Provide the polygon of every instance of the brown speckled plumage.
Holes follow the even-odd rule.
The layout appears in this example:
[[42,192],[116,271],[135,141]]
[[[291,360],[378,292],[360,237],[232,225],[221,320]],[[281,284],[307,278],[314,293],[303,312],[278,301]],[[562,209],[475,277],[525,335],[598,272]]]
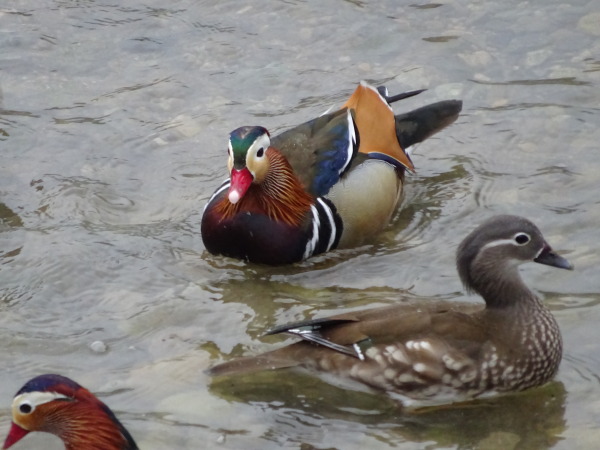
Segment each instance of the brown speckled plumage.
[[518,216],[496,216],[480,226],[464,239],[457,252],[457,265],[460,276],[467,289],[478,293],[485,299],[486,306],[445,302],[422,303],[417,305],[398,305],[343,314],[326,319],[319,319],[280,327],[268,334],[284,332],[301,337],[302,341],[261,355],[234,360],[214,367],[210,372],[215,375],[299,366],[344,376],[400,397],[407,404],[415,400],[421,403],[437,403],[471,398],[496,393],[522,390],[546,383],[556,374],[562,355],[562,342],[559,328],[552,314],[523,282],[518,272],[518,264],[533,261],[567,269],[573,268],[568,261],[554,253],[534,224]]

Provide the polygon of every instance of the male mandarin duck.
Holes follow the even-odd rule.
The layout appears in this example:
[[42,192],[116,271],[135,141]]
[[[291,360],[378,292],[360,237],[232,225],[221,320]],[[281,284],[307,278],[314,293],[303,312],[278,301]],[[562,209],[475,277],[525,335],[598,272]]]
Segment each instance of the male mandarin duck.
[[459,276],[467,290],[482,295],[486,306],[451,302],[421,303],[415,306],[399,305],[347,313],[332,317],[301,322],[276,328],[266,334],[288,333],[303,340],[258,356],[242,358],[219,364],[208,371],[213,375],[228,375],[259,370],[302,367],[349,378],[376,389],[384,390],[407,406],[431,405],[470,399],[490,394],[522,390],[544,384],[556,374],[562,355],[562,343],[560,331],[552,314],[523,282],[518,271],[518,265],[531,261],[565,269],[574,268],[566,259],[554,253],[536,226],[524,218],[508,215],[492,217],[468,235],[459,246],[456,259]]
[[67,377],[53,374],[44,374],[30,380],[16,393],[12,406],[13,423],[2,449],[8,449],[30,432],[37,431],[52,433],[62,439],[67,450],[134,450],[138,448],[133,438],[110,409],[89,391]]
[[442,101],[395,117],[390,103],[423,92],[415,91],[388,98],[384,87],[378,90],[362,82],[340,110],[323,115],[272,138],[265,128],[257,126],[244,126],[233,131],[230,135],[228,150],[228,166],[230,177],[216,190],[204,209],[201,226],[202,239],[209,252],[254,262],[274,265],[292,263],[337,248],[355,247],[372,238],[387,225],[399,202],[405,170],[414,171],[408,151],[409,147],[420,142],[453,122],[462,108],[461,101]]

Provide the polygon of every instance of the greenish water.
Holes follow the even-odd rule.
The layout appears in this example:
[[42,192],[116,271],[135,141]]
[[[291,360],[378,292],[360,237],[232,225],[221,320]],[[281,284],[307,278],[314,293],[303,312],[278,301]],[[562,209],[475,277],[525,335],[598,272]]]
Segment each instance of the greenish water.
[[[600,164],[600,11],[595,1],[407,3],[391,1],[154,1],[6,1],[0,7],[0,336],[3,346],[0,374],[0,435],[8,430],[11,397],[29,377],[56,371],[73,378],[108,402],[144,449],[187,448],[254,449],[595,448],[600,437],[596,420],[600,412],[600,346],[596,327],[600,319],[600,287],[597,278]],[[538,224],[553,247],[576,264],[574,273],[535,265],[523,267],[524,277],[554,311],[563,332],[565,356],[555,383],[527,393],[416,415],[405,415],[384,395],[353,392],[305,373],[268,373],[212,382],[202,371],[219,360],[280,346],[282,338],[262,338],[265,329],[290,321],[395,301],[437,299],[479,301],[463,292],[454,269],[455,246],[477,224],[494,213],[524,214]],[[452,97],[464,100],[463,114],[454,125],[419,146],[413,157],[418,173],[408,177],[404,203],[392,225],[372,245],[327,255],[287,268],[256,267],[206,254],[199,234],[201,209],[225,175],[227,134],[237,126],[260,124],[275,132],[308,120],[346,99],[360,79],[387,85],[391,93],[423,88],[429,90],[396,106],[397,112]],[[17,448],[61,448],[60,442],[31,434]],[[97,340],[107,347],[98,352]]]

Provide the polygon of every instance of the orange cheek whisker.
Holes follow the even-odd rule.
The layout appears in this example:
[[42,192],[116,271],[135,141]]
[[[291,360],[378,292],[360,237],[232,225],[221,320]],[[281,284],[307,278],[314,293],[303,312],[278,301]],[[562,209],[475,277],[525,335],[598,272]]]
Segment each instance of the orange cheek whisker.
[[233,204],[225,198],[216,206],[216,213],[221,217],[220,221],[230,219],[241,211],[266,214],[272,220],[282,222],[292,226],[300,226],[315,199],[306,192],[301,183],[295,175],[290,165],[280,153],[273,149],[269,149],[270,167],[262,183],[251,185],[246,193],[237,203]]

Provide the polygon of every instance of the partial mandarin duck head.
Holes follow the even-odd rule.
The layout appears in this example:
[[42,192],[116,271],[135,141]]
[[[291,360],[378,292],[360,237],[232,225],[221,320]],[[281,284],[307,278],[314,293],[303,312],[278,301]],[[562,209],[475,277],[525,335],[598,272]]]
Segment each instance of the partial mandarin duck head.
[[228,168],[230,173],[231,181],[228,196],[229,201],[235,205],[244,195],[252,183],[256,180],[257,183],[262,182],[268,169],[268,160],[266,157],[266,152],[270,146],[270,136],[268,132],[265,128],[256,126],[252,127],[246,126],[237,129],[231,132],[228,147]]
[[133,438],[108,407],[86,389],[67,377],[54,374],[44,374],[29,380],[15,395],[12,405],[12,425],[2,449],[10,448],[30,432],[38,431],[51,433],[62,439],[67,450],[81,449],[123,450],[134,450],[138,448]]

